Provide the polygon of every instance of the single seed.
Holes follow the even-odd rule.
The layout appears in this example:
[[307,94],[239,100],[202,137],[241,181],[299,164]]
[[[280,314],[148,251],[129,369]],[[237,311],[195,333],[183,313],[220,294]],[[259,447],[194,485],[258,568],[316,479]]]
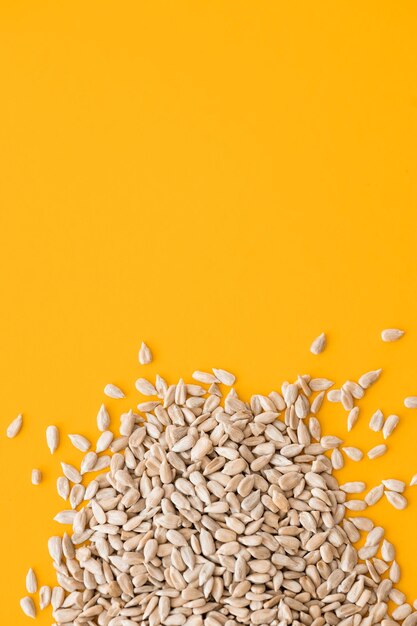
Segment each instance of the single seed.
[[107,431],[110,425],[110,417],[106,408],[106,407],[102,404],[97,415],[97,423],[98,429],[101,431]]
[[403,493],[405,489],[406,485],[405,482],[395,479],[385,479],[387,480],[382,480],[382,483],[387,490],[395,491],[399,493]]
[[75,447],[79,450],[85,452],[91,447],[91,442],[85,437],[81,435],[77,434],[69,434],[68,436],[70,440],[74,447]]
[[33,469],[31,473],[31,481],[33,485],[38,485],[41,483],[42,479],[42,474],[40,470],[38,469]]
[[367,455],[369,459],[374,459],[379,457],[385,454],[387,450],[387,446],[385,444],[381,444],[374,447],[370,450],[368,451]]
[[52,455],[57,449],[60,441],[60,437],[58,428],[54,425],[49,425],[46,430],[46,437],[47,445]]
[[359,411],[360,411],[359,407],[353,407],[355,408],[351,409],[348,415],[347,424],[347,429],[349,433],[357,422],[359,415]]
[[150,349],[146,343],[142,342],[139,352],[138,357],[140,364],[145,365],[151,363],[153,359],[152,353]]
[[383,369],[377,369],[379,370],[370,371],[361,376],[358,381],[361,387],[365,389],[369,388],[372,384],[378,380],[381,374],[382,370]]
[[371,489],[366,495],[364,499],[368,506],[371,506],[377,503],[382,497],[384,493],[384,486],[382,485],[378,485]]
[[316,355],[320,354],[324,350],[326,346],[326,342],[327,342],[325,333],[321,333],[312,343],[310,349],[310,350],[312,354]]
[[393,507],[399,510],[402,510],[406,508],[408,503],[406,498],[399,493],[394,491],[385,491],[385,495],[388,500]]
[[227,386],[232,386],[235,382],[236,378],[233,374],[225,370],[221,369],[212,368],[212,370],[215,376],[218,380],[219,382]]
[[113,384],[107,384],[104,389],[104,392],[108,397],[116,399],[120,399],[125,398],[125,394],[124,393],[120,388]]
[[33,594],[37,592],[38,586],[37,579],[35,573],[31,567],[28,571],[26,578],[26,588],[28,592],[29,593]]
[[13,438],[17,436],[21,429],[23,422],[23,418],[22,414],[19,414],[9,425],[7,428],[6,433],[8,438]]
[[355,447],[343,447],[342,449],[345,454],[352,460],[358,462],[356,461],[360,461],[363,457],[363,452],[359,449]]
[[376,409],[378,410],[372,415],[369,425],[370,429],[374,431],[374,432],[378,432],[382,430],[384,423],[384,419],[382,411],[380,409]]
[[404,399],[404,403],[405,407],[412,409],[413,409],[417,408],[417,396],[409,396]]
[[36,617],[36,611],[33,599],[27,596],[20,600],[20,605],[25,615],[29,617],[34,618]]
[[384,439],[387,439],[392,433],[397,426],[399,422],[399,417],[396,415],[391,415],[389,416],[388,416],[383,427],[383,433]]
[[404,335],[404,331],[399,329],[392,328],[390,329],[386,329],[381,332],[381,335],[382,341],[387,342],[393,342],[398,340]]

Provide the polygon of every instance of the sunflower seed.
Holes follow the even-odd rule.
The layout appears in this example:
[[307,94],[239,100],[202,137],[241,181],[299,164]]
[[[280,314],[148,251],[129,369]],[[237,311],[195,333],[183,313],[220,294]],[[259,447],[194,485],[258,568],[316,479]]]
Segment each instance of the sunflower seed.
[[351,460],[356,461],[360,461],[363,457],[363,452],[359,449],[355,447],[343,447],[342,449],[343,451]]
[[375,432],[378,432],[382,430],[384,423],[384,419],[382,411],[378,408],[372,416],[369,424],[369,428]]
[[73,465],[62,462],[61,461],[61,466],[64,474],[66,478],[70,481],[74,483],[80,483],[82,479],[80,472],[76,469]]
[[385,491],[385,495],[388,500],[393,507],[399,510],[402,510],[406,508],[408,503],[406,498],[399,493],[398,493],[394,491]]
[[417,485],[417,474],[416,474],[411,478],[410,485],[410,486],[414,486]]
[[397,426],[399,422],[399,417],[396,415],[389,415],[387,418],[383,427],[383,433],[384,439],[387,439],[392,433]]
[[21,429],[23,422],[23,418],[22,414],[19,414],[9,425],[6,430],[6,434],[8,438],[13,438],[18,435]]
[[340,485],[340,489],[350,494],[355,493],[359,493],[363,492],[366,488],[366,484],[364,482],[358,481],[356,482],[350,482]]
[[111,431],[105,430],[100,436],[97,441],[96,446],[96,453],[99,453],[104,451],[108,449],[110,445],[113,440],[113,434]]
[[365,389],[369,388],[372,384],[378,380],[382,372],[382,369],[377,369],[379,370],[370,371],[361,376],[358,381],[361,387]]
[[412,409],[413,409],[417,408],[417,396],[409,396],[404,399],[404,403],[405,407]]
[[97,423],[98,429],[101,431],[107,431],[110,425],[110,417],[106,408],[106,407],[102,404],[97,415]]
[[382,341],[387,342],[392,342],[396,341],[401,338],[404,334],[404,331],[399,329],[386,329],[381,332],[381,335]]
[[387,480],[382,480],[382,483],[387,490],[395,491],[399,493],[403,493],[405,489],[406,485],[405,482],[395,479],[385,479]]
[[355,407],[350,410],[350,411],[348,415],[347,424],[347,429],[349,433],[357,422],[359,415],[359,411],[360,411],[359,407]]
[[218,383],[220,382],[218,378],[213,374],[196,370],[192,375],[193,379],[198,381],[199,382],[207,384]]
[[46,437],[47,445],[52,455],[56,451],[59,445],[60,439],[59,431],[57,427],[53,425],[49,425],[46,430]]
[[382,497],[384,492],[384,488],[383,485],[378,485],[370,490],[366,495],[364,499],[368,506],[371,506],[377,503]]
[[70,490],[69,482],[67,478],[64,476],[62,476],[57,478],[57,491],[60,496],[61,497],[65,500],[67,500],[69,496]]
[[37,579],[35,573],[32,568],[30,568],[26,576],[26,586],[27,592],[33,594],[37,592],[38,586]]
[[39,598],[40,608],[42,610],[49,606],[51,599],[51,588],[45,585],[40,588],[39,594]]
[[232,386],[235,382],[236,378],[233,374],[225,370],[221,369],[212,368],[214,375],[218,380],[221,383],[227,386]]
[[124,393],[120,388],[113,384],[107,384],[104,389],[104,392],[108,397],[116,399],[120,399],[125,398],[125,394]]
[[142,342],[139,352],[138,359],[140,363],[140,364],[145,365],[151,363],[153,359],[152,353],[150,349],[145,342]]
[[315,355],[322,353],[326,346],[326,337],[325,333],[321,333],[312,343],[310,349],[311,353]]
[[41,483],[42,479],[42,474],[40,470],[38,469],[33,469],[31,473],[31,481],[33,485],[38,485]]
[[70,440],[74,447],[83,452],[86,452],[91,446],[91,442],[85,437],[81,435],[77,434],[69,434],[68,436]]
[[27,596],[20,600],[20,605],[25,615],[29,617],[34,618],[36,617],[36,611],[33,599]]
[[141,393],[145,395],[157,395],[157,391],[153,384],[151,382],[144,378],[140,378],[136,380],[135,386],[137,390]]
[[374,447],[370,450],[368,451],[367,455],[369,459],[374,459],[379,457],[385,454],[387,450],[387,446],[385,444],[381,444]]

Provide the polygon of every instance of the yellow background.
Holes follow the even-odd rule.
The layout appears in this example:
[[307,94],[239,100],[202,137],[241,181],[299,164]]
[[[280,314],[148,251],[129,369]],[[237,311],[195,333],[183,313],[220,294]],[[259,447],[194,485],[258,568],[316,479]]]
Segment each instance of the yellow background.
[[[372,368],[383,366],[384,375],[362,403],[361,422],[346,440],[367,450],[382,438],[366,429],[370,414],[378,407],[402,415],[401,425],[389,441],[389,455],[374,462],[348,463],[342,477],[364,478],[370,486],[389,476],[408,480],[417,470],[416,448],[417,412],[403,409],[402,397],[417,392],[417,213],[416,209],[417,83],[417,6],[413,1],[295,2],[201,1],[79,2],[3,0],[0,4],[0,233],[1,529],[1,624],[27,624],[18,606],[28,565],[35,568],[42,584],[54,581],[45,541],[60,528],[50,519],[63,506],[54,489],[60,460],[79,462],[81,455],[66,440],[53,458],[46,449],[43,432],[49,423],[59,424],[63,435],[78,431],[95,438],[95,418],[105,382],[120,384],[129,394],[125,402],[108,401],[113,416],[139,400],[133,381],[144,372],[136,360],[142,338],[150,343],[156,359],[145,373],[160,373],[173,381],[197,368],[226,367],[237,373],[240,393],[267,392],[302,372],[332,377],[339,384]],[[399,513],[382,501],[370,512],[397,545],[404,589],[412,601],[417,595],[417,490],[408,489],[410,508]],[[345,435],[345,412],[337,406],[324,409],[326,432]],[[403,326],[408,335],[398,344],[384,345],[379,338],[381,328]],[[308,353],[311,340],[322,330],[329,332],[328,350],[318,358]],[[24,412],[25,425],[18,439],[5,440],[5,427],[18,412]],[[30,485],[30,468],[41,467],[46,479],[39,488]],[[51,624],[51,614],[45,611],[38,624]]]

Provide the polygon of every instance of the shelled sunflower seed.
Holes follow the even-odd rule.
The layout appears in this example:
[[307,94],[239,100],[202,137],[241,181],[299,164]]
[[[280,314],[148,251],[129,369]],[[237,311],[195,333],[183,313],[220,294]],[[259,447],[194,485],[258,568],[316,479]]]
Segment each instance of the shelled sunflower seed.
[[[316,414],[332,381],[304,376],[282,386],[282,394],[254,395],[249,403],[241,400],[233,389],[223,398],[217,383],[234,384],[226,371],[213,369],[214,373],[194,372],[193,379],[210,386],[210,392],[199,385],[169,385],[157,378],[155,387],[140,385],[142,392],[156,393],[160,401],[141,402],[138,413],[131,411],[121,416],[119,437],[108,431],[110,419],[103,406],[97,422],[102,431],[95,450],[86,453],[80,470],[63,462],[64,477],[58,479],[58,491],[72,506],[56,515],[57,522],[72,525],[72,534],[51,538],[47,545],[57,573],[58,586],[41,589],[41,607],[51,603],[56,624],[97,624],[101,626],[122,626],[139,623],[145,626],[214,626],[300,624],[308,626],[371,624],[388,622],[388,600],[402,601],[402,593],[391,587],[400,578],[393,548],[383,537],[383,531],[365,517],[346,518],[348,510],[361,511],[383,496],[383,484],[369,491],[363,500],[346,500],[346,494],[362,493],[367,486],[361,481],[339,485],[332,470],[343,466],[340,438],[322,434]],[[336,394],[341,402],[342,392],[356,399],[378,376],[374,371],[362,377],[361,387],[348,381]],[[394,479],[387,480],[387,498],[402,496]],[[345,446],[342,451],[354,461],[364,456],[358,448]],[[82,486],[81,481],[87,471],[107,470]],[[23,599],[22,608],[29,615],[35,610],[30,598]],[[358,552],[352,543],[366,533],[364,545]],[[404,624],[414,614],[403,608]],[[110,447],[111,455],[96,456]]]
[[8,438],[12,438],[16,437],[19,433],[22,427],[23,423],[23,418],[22,414],[19,414],[9,425],[6,430],[6,434]]
[[310,350],[312,354],[317,355],[321,353],[322,353],[326,346],[327,341],[325,333],[321,333],[319,336],[314,339],[310,347]]

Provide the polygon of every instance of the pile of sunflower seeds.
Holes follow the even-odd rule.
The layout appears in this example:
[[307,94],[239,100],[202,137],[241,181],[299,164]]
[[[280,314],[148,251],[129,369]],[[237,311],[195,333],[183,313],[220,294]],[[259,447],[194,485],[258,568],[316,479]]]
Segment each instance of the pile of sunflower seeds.
[[[366,517],[347,517],[348,509],[363,510],[368,506],[366,500],[347,500],[347,494],[364,491],[365,483],[350,483],[340,486],[332,471],[340,465],[341,438],[322,435],[316,414],[332,381],[301,375],[295,383],[284,383],[280,392],[253,396],[248,404],[232,389],[223,397],[220,384],[232,385],[235,376],[221,369],[213,373],[195,372],[194,377],[199,384],[187,384],[182,380],[171,386],[158,375],[155,384],[141,377],[136,387],[152,397],[138,405],[139,411],[121,415],[120,436],[114,438],[109,429],[108,413],[103,406],[98,414],[101,433],[96,452],[87,451],[80,469],[62,463],[65,476],[58,480],[59,494],[71,502],[71,508],[58,514],[57,521],[73,524],[71,533],[50,538],[48,546],[57,574],[58,587],[41,587],[41,607],[51,604],[56,625],[123,626],[234,626],[239,624],[281,626],[329,626],[417,625],[417,613],[397,587],[401,575],[392,544],[384,537],[384,530]],[[34,618],[34,601],[28,596],[20,601],[23,611]],[[85,475],[100,468],[106,470],[82,486]],[[87,450],[89,442],[73,436],[71,440]],[[393,494],[402,486],[386,480]],[[396,607],[389,616],[388,602]],[[353,545],[362,540],[359,550]]]

